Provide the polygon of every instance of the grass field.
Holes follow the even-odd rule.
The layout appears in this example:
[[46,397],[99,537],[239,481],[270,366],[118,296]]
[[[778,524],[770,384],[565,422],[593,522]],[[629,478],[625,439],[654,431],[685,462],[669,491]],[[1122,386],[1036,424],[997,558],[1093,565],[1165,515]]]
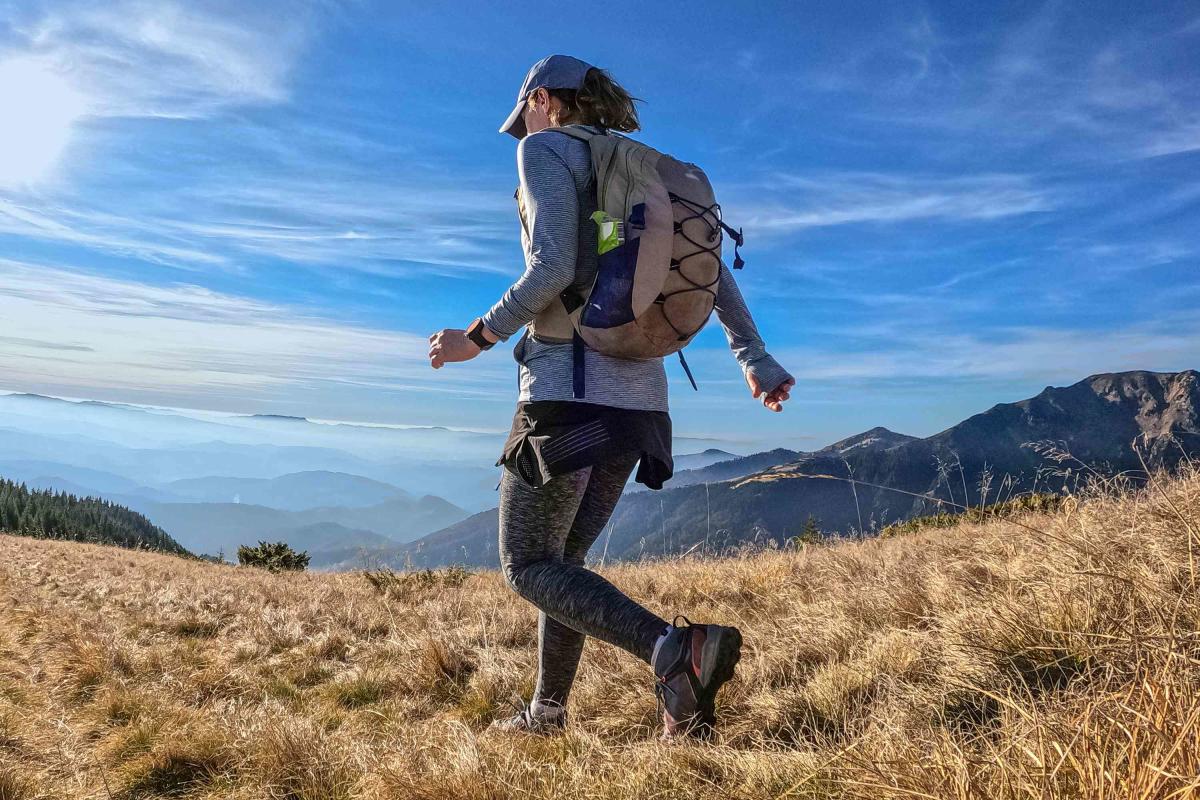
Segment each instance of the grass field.
[[534,677],[535,611],[508,590],[498,573],[371,581],[361,574],[275,574],[95,546],[0,536],[0,800],[168,797],[225,798],[750,798],[1183,798],[1200,796],[1200,602],[1195,595],[1200,541],[1200,469],[1133,491],[1097,490],[1048,514],[1032,513],[887,538],[708,561],[651,562],[606,568],[605,575],[662,616],[737,624],[748,642],[738,674],[720,696],[717,743],[659,743],[649,668],[616,648],[589,640],[572,704],[573,727],[561,738],[507,736],[486,730],[513,694],[528,694]]

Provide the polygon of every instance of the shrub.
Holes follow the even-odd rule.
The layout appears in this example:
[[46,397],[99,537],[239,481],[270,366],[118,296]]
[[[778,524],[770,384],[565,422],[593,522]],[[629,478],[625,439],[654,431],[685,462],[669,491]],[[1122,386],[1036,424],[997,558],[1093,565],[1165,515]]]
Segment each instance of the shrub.
[[404,599],[424,589],[441,588],[457,589],[463,586],[473,574],[460,565],[453,565],[441,570],[426,569],[412,572],[396,572],[385,566],[375,570],[364,570],[361,575],[376,591],[385,596],[396,599]]
[[311,557],[305,552],[298,552],[292,549],[287,543],[282,541],[271,543],[260,541],[256,548],[244,545],[238,547],[238,560],[240,565],[263,568],[272,572],[287,571],[301,571],[307,568]]
[[880,532],[881,538],[911,533],[930,528],[953,528],[965,522],[979,523],[988,520],[1008,517],[1027,512],[1040,513],[1053,513],[1060,508],[1065,498],[1062,494],[1038,492],[1022,495],[1003,501],[952,513],[943,512],[936,514],[917,517],[885,526]]

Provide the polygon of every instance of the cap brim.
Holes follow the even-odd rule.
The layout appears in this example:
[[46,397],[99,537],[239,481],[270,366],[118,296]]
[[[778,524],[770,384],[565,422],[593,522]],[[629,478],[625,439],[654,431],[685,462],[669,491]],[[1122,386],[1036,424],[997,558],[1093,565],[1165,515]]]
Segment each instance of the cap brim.
[[518,139],[523,138],[526,133],[526,129],[522,115],[525,103],[523,100],[517,102],[513,110],[498,131],[504,133],[508,133]]

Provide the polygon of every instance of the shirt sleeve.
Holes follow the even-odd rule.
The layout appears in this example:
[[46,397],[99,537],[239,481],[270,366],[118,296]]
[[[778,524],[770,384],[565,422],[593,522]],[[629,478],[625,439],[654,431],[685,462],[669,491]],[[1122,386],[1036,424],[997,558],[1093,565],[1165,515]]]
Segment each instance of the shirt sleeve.
[[730,270],[723,262],[720,269],[715,308],[719,320],[725,332],[727,340],[735,358],[745,373],[756,377],[764,391],[771,391],[792,377],[773,357],[766,352],[765,346]]
[[568,165],[543,137],[533,135],[523,138],[518,144],[517,159],[521,190],[525,199],[525,216],[529,242],[529,249],[525,271],[482,318],[484,325],[503,340],[514,334],[557,298],[574,280],[578,249],[579,203],[575,181]]

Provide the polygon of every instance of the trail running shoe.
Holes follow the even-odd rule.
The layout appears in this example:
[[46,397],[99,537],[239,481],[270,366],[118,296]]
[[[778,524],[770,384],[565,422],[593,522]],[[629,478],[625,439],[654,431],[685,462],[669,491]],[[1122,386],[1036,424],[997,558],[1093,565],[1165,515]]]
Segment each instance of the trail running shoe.
[[566,708],[553,702],[538,703],[535,710],[534,704],[525,705],[518,699],[510,702],[517,711],[513,716],[493,721],[490,727],[494,730],[505,732],[524,732],[542,735],[552,735],[562,731],[566,724]]
[[680,615],[676,620],[683,619],[686,626],[676,626],[654,647],[651,662],[656,679],[655,689],[664,725],[662,739],[668,739],[683,734],[705,739],[711,737],[715,720],[715,697],[720,687],[732,677],[740,655],[742,637],[738,628],[715,625],[695,625]]

